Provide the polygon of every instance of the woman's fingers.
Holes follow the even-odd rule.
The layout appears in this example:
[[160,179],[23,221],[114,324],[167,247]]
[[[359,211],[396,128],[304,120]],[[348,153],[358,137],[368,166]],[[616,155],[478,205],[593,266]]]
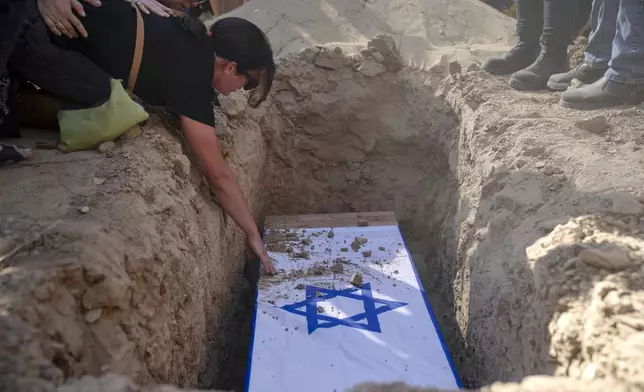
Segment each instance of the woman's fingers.
[[70,15],[69,20],[73,25],[75,28],[74,32],[75,34],[77,30],[84,38],[87,38],[88,34],[84,27],[80,21],[74,14]]
[[76,13],[82,17],[85,17],[86,15],[84,9],[82,5],[79,1],[76,0],[72,0],[71,5],[73,9]]
[[63,33],[70,38],[77,38],[78,36],[75,29],[70,21],[63,17],[58,21],[57,25],[61,30],[62,28]]
[[150,14],[150,12],[146,6],[141,2],[137,2],[136,5],[139,9],[142,12],[146,14]]
[[84,2],[91,5],[92,6],[96,7],[100,7],[102,5],[101,1],[97,0],[84,0]]
[[48,17],[43,17],[44,21],[47,26],[55,35],[60,36],[62,35],[62,32],[58,28],[54,22]]

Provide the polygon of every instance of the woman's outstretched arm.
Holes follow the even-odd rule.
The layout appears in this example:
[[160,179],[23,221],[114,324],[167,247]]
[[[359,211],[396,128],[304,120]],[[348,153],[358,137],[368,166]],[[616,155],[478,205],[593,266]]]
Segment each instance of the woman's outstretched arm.
[[268,274],[276,273],[275,268],[272,264],[264,245],[255,222],[251,214],[235,176],[225,161],[221,152],[214,128],[184,116],[180,116],[182,129],[189,145],[205,174],[213,191],[218,198],[223,209],[237,223],[247,236],[248,243],[252,250],[259,258]]

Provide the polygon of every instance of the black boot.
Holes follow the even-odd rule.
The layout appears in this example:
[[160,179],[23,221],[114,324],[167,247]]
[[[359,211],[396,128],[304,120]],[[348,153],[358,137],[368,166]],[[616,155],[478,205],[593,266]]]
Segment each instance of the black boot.
[[528,66],[535,60],[539,53],[540,47],[537,41],[530,43],[523,41],[519,41],[515,47],[501,57],[498,57],[486,59],[482,66],[482,69],[494,75],[509,75]]
[[544,0],[516,0],[516,34],[519,38],[518,42],[515,47],[501,57],[489,58],[482,64],[482,69],[494,75],[509,75],[530,65],[538,56],[540,49],[540,45],[539,41],[542,33],[543,25],[543,12]]
[[544,45],[539,57],[530,66],[515,73],[509,78],[509,85],[513,88],[519,90],[538,90],[546,88],[547,82],[551,75],[565,72],[568,68],[568,64],[566,48],[560,46],[555,49],[551,49]]
[[591,84],[597,81],[605,74],[608,67],[594,68],[589,64],[585,62],[565,73],[554,74],[549,79],[547,83],[548,88],[557,91],[565,91],[571,84],[572,80],[576,79],[585,85]]
[[567,47],[571,40],[574,27],[574,22],[578,9],[579,0],[543,0],[544,10],[544,24],[541,38],[542,50],[536,61],[528,67],[513,74],[509,82],[510,86],[519,90],[537,90],[546,88],[547,82],[551,75],[568,71]]

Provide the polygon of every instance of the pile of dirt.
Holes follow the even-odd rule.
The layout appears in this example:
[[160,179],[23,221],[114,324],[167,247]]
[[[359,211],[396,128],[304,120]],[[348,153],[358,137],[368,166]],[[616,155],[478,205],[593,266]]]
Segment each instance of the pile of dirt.
[[[137,139],[120,141],[106,153],[90,151],[64,155],[51,151],[38,150],[29,162],[0,171],[0,182],[5,183],[1,198],[0,230],[12,246],[36,235],[43,227],[59,222],[34,243],[3,263],[0,278],[1,307],[0,316],[0,391],[51,391],[68,378],[111,371],[131,377],[141,384],[164,382],[182,386],[209,385],[215,381],[228,386],[226,377],[239,377],[244,371],[236,364],[245,362],[246,339],[237,339],[250,295],[249,286],[242,277],[244,237],[210,199],[176,140],[155,121],[151,121]],[[252,199],[257,174],[245,168],[241,186]],[[228,161],[236,168],[248,164],[248,155],[240,149],[241,160],[232,152]],[[261,146],[259,139],[247,145]]]
[[515,21],[478,0],[381,0],[360,1],[330,0],[314,4],[299,0],[280,0],[276,1],[252,1],[221,17],[232,16],[243,17],[255,23],[266,32],[278,57],[316,45],[334,42],[366,45],[367,41],[381,33],[392,35],[406,64],[418,68],[428,68],[440,62],[455,60],[465,63],[502,52],[513,39],[512,35],[515,30]]
[[[281,55],[274,90],[264,106],[250,110],[240,94],[224,98],[216,119],[221,146],[259,220],[266,214],[395,210],[459,371],[467,386],[493,391],[637,390],[642,388],[644,244],[644,181],[642,147],[644,143],[643,106],[586,113],[559,108],[558,95],[512,91],[503,79],[489,77],[474,64],[441,61],[429,70],[420,68],[454,43],[469,39],[469,48],[506,36],[512,22],[475,1],[323,3],[319,9],[291,0],[284,2],[251,2],[235,11],[265,27]],[[0,389],[14,391],[140,391],[139,385],[168,383],[184,387],[239,389],[248,340],[248,286],[243,278],[243,237],[232,221],[225,219],[176,141],[153,116],[140,137],[118,142],[111,151],[64,154],[38,150],[32,161],[0,171],[2,184],[0,230],[7,241],[19,242],[55,224],[44,236],[2,264],[0,274]],[[90,377],[61,386],[69,379],[111,372],[124,376]],[[312,45],[308,42],[351,41],[347,44]],[[404,386],[381,386],[399,391]]]

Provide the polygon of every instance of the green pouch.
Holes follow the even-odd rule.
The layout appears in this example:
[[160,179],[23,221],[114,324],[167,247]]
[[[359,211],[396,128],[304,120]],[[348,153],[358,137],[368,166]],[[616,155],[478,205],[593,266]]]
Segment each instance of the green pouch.
[[148,119],[149,115],[141,106],[133,101],[123,87],[119,80],[112,79],[110,100],[97,107],[86,109],[60,111],[58,115],[60,130],[60,149],[65,152],[94,149],[103,142],[115,140],[132,127]]

